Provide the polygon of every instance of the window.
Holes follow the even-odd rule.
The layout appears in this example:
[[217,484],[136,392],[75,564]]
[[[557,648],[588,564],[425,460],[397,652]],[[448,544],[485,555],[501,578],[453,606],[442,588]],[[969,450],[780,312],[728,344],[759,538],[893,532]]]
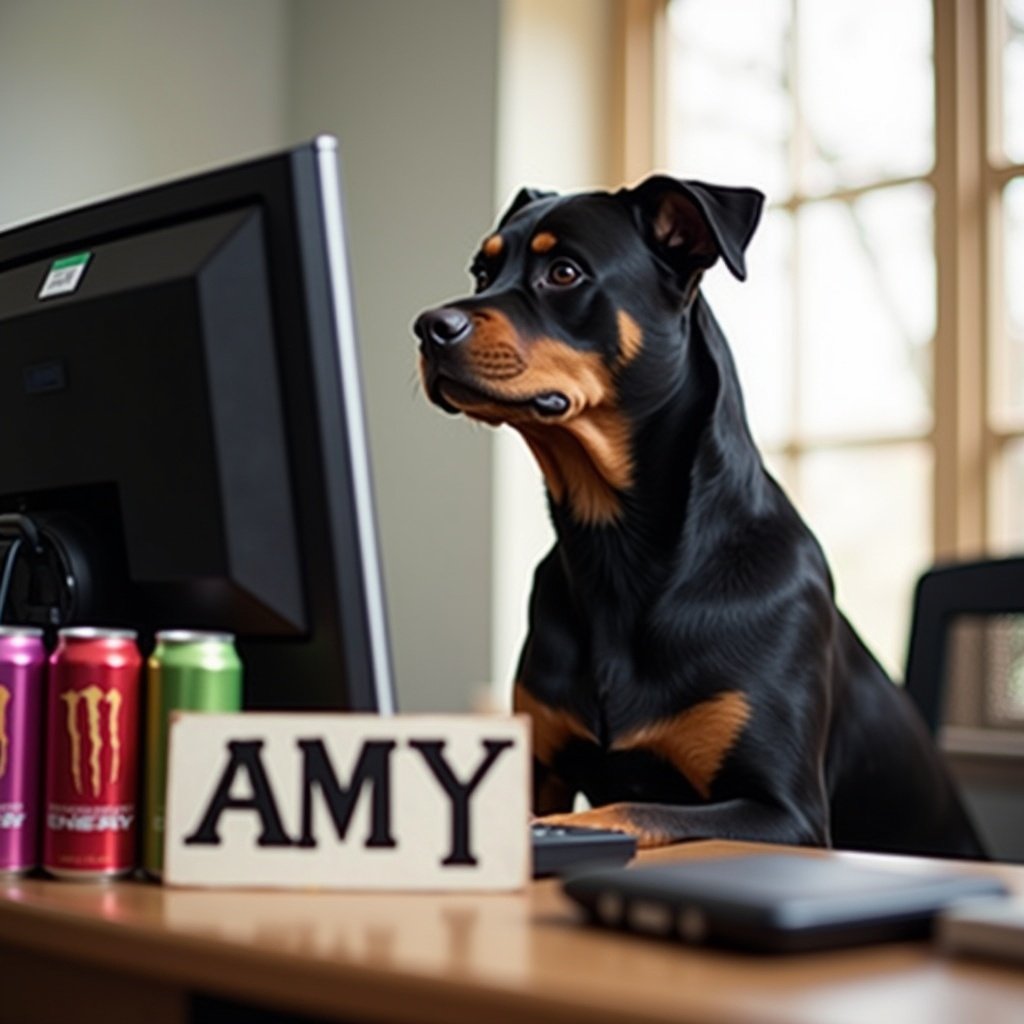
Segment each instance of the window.
[[[648,90],[655,131],[645,158],[681,176],[759,186],[770,202],[749,253],[750,279],[741,285],[723,273],[709,274],[705,288],[736,353],[753,428],[770,466],[822,540],[834,569],[840,603],[893,675],[902,676],[913,582],[926,565],[944,557],[967,557],[1024,548],[1024,289],[1012,285],[1024,279],[1024,0],[899,0],[627,0],[627,7],[648,12],[648,38],[659,39],[656,87]],[[624,166],[641,167],[644,155],[636,151]],[[644,132],[622,130],[626,146]]]

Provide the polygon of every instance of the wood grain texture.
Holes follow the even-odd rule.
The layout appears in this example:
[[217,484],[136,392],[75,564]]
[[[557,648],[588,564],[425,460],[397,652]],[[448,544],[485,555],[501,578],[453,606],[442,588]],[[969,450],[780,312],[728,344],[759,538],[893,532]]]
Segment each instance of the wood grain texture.
[[[521,894],[485,896],[170,891],[142,883],[88,885],[24,879],[0,885],[0,943],[46,965],[48,986],[63,985],[62,967],[101,969],[106,982],[105,1024],[137,1019],[139,982],[156,981],[165,989],[198,991],[340,1019],[467,1024],[508,1021],[555,1022],[735,1022],[745,1024],[830,1024],[858,1020],[898,1020],[903,1024],[933,1024],[937,1021],[1018,1021],[1024,1001],[1024,975],[1012,968],[944,958],[920,942],[806,956],[766,959],[685,948],[574,926],[575,914],[554,880],[535,883]],[[704,842],[643,854],[647,862],[778,850],[749,844]],[[39,973],[25,965],[5,978],[5,999],[18,1000],[39,984]],[[997,874],[1024,896],[1024,868],[951,864],[951,870],[976,870]],[[842,856],[912,871],[935,864],[919,860],[799,851],[808,856]],[[110,975],[124,975],[124,1009]]]

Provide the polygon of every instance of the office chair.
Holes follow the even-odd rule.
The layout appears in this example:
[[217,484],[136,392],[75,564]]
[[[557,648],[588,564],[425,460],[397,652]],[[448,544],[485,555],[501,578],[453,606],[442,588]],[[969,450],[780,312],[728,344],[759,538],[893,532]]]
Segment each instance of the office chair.
[[906,666],[905,687],[933,734],[937,733],[942,720],[948,673],[948,634],[954,619],[961,616],[985,617],[1018,613],[1024,615],[1024,556],[938,566],[924,573],[917,582]]
[[1024,790],[1020,739],[1024,726],[1019,699],[1011,689],[1024,661],[1024,556],[940,566],[923,573],[916,587],[904,686],[934,736],[944,729],[944,749],[954,757],[951,765],[966,807],[990,855],[1001,861],[1024,862]]

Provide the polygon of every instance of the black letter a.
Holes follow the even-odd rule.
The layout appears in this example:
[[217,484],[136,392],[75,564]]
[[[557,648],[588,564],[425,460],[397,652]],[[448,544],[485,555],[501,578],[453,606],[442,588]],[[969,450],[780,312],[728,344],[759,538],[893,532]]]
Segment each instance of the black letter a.
[[[293,844],[285,832],[261,758],[262,740],[248,741],[229,741],[230,760],[198,828],[184,840],[186,844],[219,845],[221,841],[217,829],[220,816],[226,810],[254,809],[259,815],[264,829],[258,839],[259,846],[289,846]],[[232,798],[230,794],[237,772],[243,768],[248,771],[253,794],[251,798]]]

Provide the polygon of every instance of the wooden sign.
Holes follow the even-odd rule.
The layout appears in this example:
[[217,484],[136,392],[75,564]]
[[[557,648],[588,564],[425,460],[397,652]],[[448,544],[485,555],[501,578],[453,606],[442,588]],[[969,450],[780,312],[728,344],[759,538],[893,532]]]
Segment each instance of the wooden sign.
[[239,887],[440,890],[507,890],[522,887],[529,878],[529,743],[526,717],[329,714],[248,712],[239,714],[178,714],[171,720],[163,881],[172,885]]

